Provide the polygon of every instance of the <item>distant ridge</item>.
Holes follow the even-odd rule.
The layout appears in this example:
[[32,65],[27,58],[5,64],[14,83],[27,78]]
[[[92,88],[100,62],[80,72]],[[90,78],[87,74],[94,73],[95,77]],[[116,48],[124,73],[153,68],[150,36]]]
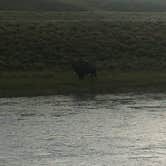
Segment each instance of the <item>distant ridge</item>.
[[73,4],[69,4],[65,2],[61,2],[57,0],[51,0],[53,1],[47,0],[0,0],[0,10],[36,10],[53,11],[81,11],[84,9],[81,6]]
[[166,0],[0,0],[0,10],[35,10],[56,11],[80,11],[97,10],[118,11],[166,11]]

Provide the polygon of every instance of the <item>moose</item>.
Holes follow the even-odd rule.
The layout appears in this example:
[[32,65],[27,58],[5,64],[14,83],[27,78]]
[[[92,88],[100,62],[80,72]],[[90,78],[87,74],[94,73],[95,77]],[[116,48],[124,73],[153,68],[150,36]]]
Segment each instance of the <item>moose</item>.
[[93,78],[97,77],[96,70],[96,66],[86,61],[80,60],[82,61],[78,61],[72,62],[72,67],[74,71],[77,75],[80,80],[84,79],[85,76],[91,76],[89,77]]

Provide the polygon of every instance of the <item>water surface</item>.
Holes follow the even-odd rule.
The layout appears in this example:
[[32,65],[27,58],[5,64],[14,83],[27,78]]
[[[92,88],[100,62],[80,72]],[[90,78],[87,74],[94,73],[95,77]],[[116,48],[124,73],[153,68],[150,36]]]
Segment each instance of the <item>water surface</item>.
[[0,98],[0,166],[75,166],[138,166],[166,166],[166,94],[159,93],[151,94],[142,94],[126,93],[128,94],[100,95],[94,96],[90,95],[76,96],[58,96],[23,98]]

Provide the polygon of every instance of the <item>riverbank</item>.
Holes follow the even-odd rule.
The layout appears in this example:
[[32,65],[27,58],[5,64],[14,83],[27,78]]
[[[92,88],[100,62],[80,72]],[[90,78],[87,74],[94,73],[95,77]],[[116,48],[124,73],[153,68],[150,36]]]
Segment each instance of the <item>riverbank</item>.
[[[164,70],[166,69],[166,44],[166,12],[160,12],[156,13],[150,12],[98,12],[52,12],[0,11],[0,72],[0,97],[19,96],[31,96],[42,95],[88,93],[109,93],[135,91],[157,91],[166,89],[166,75]],[[71,72],[71,61],[82,59],[95,63],[98,71],[98,77],[95,81],[88,78],[81,81]]]
[[83,80],[79,80],[76,75],[74,75],[72,71],[30,71],[21,72],[17,71],[18,72],[0,72],[0,97],[6,97],[29,96],[47,95],[62,94],[75,94],[90,93],[94,94],[101,93],[116,93],[138,91],[136,92],[147,91],[162,91],[166,90],[166,72],[150,71],[137,71],[131,72],[109,71],[102,71],[98,72],[98,78],[93,80],[87,77]]

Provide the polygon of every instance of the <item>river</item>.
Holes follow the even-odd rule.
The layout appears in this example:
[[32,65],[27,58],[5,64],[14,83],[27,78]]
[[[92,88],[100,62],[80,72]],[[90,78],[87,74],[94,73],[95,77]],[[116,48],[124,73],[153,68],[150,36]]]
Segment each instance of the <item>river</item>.
[[75,96],[73,95],[64,96],[62,95],[52,96],[9,98],[0,98],[0,166],[166,166],[166,94],[162,93],[123,93],[121,94],[89,95],[88,94]]

